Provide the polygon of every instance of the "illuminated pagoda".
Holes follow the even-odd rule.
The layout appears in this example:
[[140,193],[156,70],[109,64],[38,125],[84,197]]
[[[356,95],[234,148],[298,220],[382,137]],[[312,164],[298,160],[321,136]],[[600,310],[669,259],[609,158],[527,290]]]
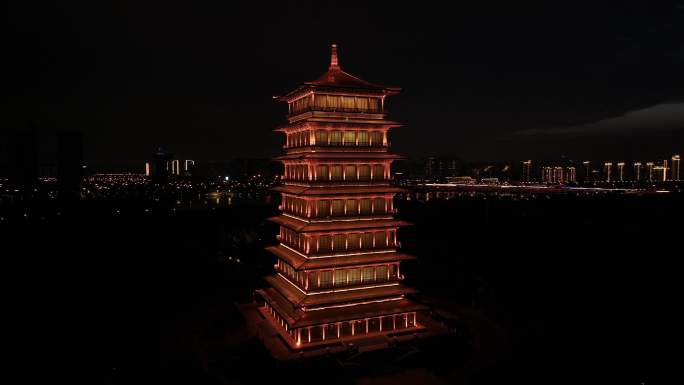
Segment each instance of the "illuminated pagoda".
[[402,284],[401,262],[415,257],[399,252],[397,229],[409,223],[394,218],[393,196],[402,189],[390,185],[390,164],[400,156],[389,153],[388,130],[402,125],[386,118],[386,97],[400,92],[400,88],[390,88],[369,83],[343,71],[338,63],[337,48],[333,43],[329,70],[320,77],[276,98],[288,104],[288,123],[276,129],[286,135],[285,154],[276,158],[284,164],[283,185],[274,189],[282,194],[281,215],[269,219],[279,225],[278,245],[266,248],[277,257],[276,274],[266,277],[268,287],[257,291],[259,310],[292,352],[332,345],[344,346],[341,342],[358,344],[382,336],[400,336],[424,329],[419,311],[426,309],[405,296],[416,291]]

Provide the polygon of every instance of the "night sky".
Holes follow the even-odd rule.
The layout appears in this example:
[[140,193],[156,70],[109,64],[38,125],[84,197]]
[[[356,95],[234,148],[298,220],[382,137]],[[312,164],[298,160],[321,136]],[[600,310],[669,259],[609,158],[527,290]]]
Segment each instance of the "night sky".
[[272,101],[272,96],[284,93],[304,81],[315,79],[327,70],[330,43],[338,43],[342,69],[373,83],[403,87],[403,93],[390,99],[391,117],[407,124],[392,135],[394,150],[415,158],[428,155],[454,155],[470,160],[511,160],[553,158],[632,159],[661,158],[684,150],[684,0],[627,2],[551,2],[547,5],[522,6],[516,2],[455,2],[447,8],[436,2],[258,2],[183,2],[97,1],[47,6],[13,5],[8,14],[11,28],[3,54],[10,67],[10,98],[2,126],[19,129],[35,124],[42,130],[81,130],[85,135],[85,159],[94,167],[142,164],[160,144],[181,158],[224,160],[236,157],[267,157],[280,153],[283,137],[271,130],[285,121],[286,105]]

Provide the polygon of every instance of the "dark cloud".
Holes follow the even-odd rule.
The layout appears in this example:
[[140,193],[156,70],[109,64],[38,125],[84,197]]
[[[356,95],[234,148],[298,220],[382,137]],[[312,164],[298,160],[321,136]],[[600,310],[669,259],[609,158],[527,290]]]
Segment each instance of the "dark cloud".
[[621,116],[617,117],[600,120],[596,122],[586,124],[564,127],[528,129],[519,131],[515,134],[522,135],[599,135],[619,133],[619,134],[638,133],[645,133],[664,130],[684,130],[684,103],[674,103],[670,104],[661,104],[638,110],[628,112]]

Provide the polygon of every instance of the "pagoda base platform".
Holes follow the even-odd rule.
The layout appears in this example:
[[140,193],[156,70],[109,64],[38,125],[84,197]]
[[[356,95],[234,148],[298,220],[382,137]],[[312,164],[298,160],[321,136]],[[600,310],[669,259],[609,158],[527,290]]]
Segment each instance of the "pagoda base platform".
[[276,361],[289,361],[324,356],[358,354],[390,348],[399,345],[435,337],[449,333],[448,329],[424,313],[418,313],[416,326],[412,328],[354,336],[349,336],[338,339],[314,342],[303,345],[297,346],[281,327],[276,322],[265,307],[257,303],[237,305],[250,327],[250,331],[262,341]]

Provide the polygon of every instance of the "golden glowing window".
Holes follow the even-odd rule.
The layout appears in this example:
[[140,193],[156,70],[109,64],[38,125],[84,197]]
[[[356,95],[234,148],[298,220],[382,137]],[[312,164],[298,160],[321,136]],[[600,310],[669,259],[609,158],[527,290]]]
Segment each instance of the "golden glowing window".
[[384,166],[382,165],[374,165],[373,168],[373,179],[376,180],[383,180],[384,178]]
[[336,96],[328,95],[327,94],[326,99],[327,107],[335,109],[340,107],[340,98]]
[[353,131],[345,131],[344,133],[343,140],[343,144],[347,146],[354,145],[356,144],[356,133]]
[[331,180],[336,181],[344,180],[343,179],[343,167],[340,165],[332,165],[330,168]]
[[320,272],[320,287],[323,288],[327,288],[332,286],[332,271],[328,270],[329,271],[324,271]]
[[347,246],[348,244],[348,250],[356,250],[360,249],[361,237],[362,236],[358,233],[348,234]]
[[337,146],[342,145],[342,138],[343,134],[342,131],[336,130],[335,131],[331,131],[330,136],[330,145]]
[[345,109],[350,110],[356,109],[355,97],[351,96],[341,96],[340,99],[340,103],[341,107]]
[[331,251],[332,237],[329,235],[322,235],[319,239],[319,252],[329,252]]
[[361,199],[360,202],[360,211],[362,215],[370,215],[372,212],[372,200],[370,199]]
[[372,131],[370,137],[370,141],[372,146],[382,146],[383,144],[383,133],[379,131]]
[[350,269],[348,273],[348,280],[350,285],[360,284],[361,280],[361,273],[359,269]]
[[319,217],[326,217],[330,215],[330,201],[328,200],[320,200],[318,201],[317,202],[317,211],[316,216]]
[[362,249],[371,249],[373,246],[373,233],[364,233],[362,236]]
[[366,267],[362,269],[362,279],[363,283],[368,283],[373,282],[375,281],[374,276],[375,269],[372,267]]
[[379,98],[368,98],[368,108],[370,111],[379,112],[380,110],[380,102]]
[[357,200],[353,199],[348,199],[346,202],[346,215],[354,215],[358,214],[358,204]]
[[386,202],[384,198],[375,198],[373,201],[373,209],[374,213],[380,213],[378,214],[386,213]]
[[390,279],[396,279],[398,276],[398,266],[395,264],[391,264],[389,270],[389,275]]
[[333,237],[333,250],[336,251],[342,251],[346,249],[346,236],[343,234],[335,234]]
[[307,109],[310,105],[310,99],[307,95],[307,97],[303,97],[294,101],[291,103],[291,107],[292,113],[298,113],[303,111]]
[[359,131],[357,136],[358,138],[358,145],[361,146],[368,146],[369,144],[369,133],[366,131]]
[[344,205],[345,201],[340,199],[338,200],[333,200],[332,203],[332,215],[335,216],[342,216],[345,214]]
[[346,165],[345,168],[345,180],[357,180],[357,175],[356,166],[354,165]]
[[316,145],[323,146],[328,144],[328,132],[325,130],[316,130],[315,135]]
[[317,180],[321,181],[325,181],[329,180],[328,166],[326,165],[318,165],[316,168],[316,174]]
[[385,232],[377,232],[374,234],[375,242],[375,247],[378,248],[382,248],[387,247],[387,236]]
[[382,265],[384,266],[377,266],[376,271],[377,281],[387,281],[388,279],[388,269],[386,265]]
[[358,170],[359,180],[364,180],[362,181],[370,180],[371,174],[371,170],[370,166],[366,165],[362,165],[358,167]]
[[335,284],[335,286],[345,286],[346,284],[346,270],[336,270],[334,274]]

